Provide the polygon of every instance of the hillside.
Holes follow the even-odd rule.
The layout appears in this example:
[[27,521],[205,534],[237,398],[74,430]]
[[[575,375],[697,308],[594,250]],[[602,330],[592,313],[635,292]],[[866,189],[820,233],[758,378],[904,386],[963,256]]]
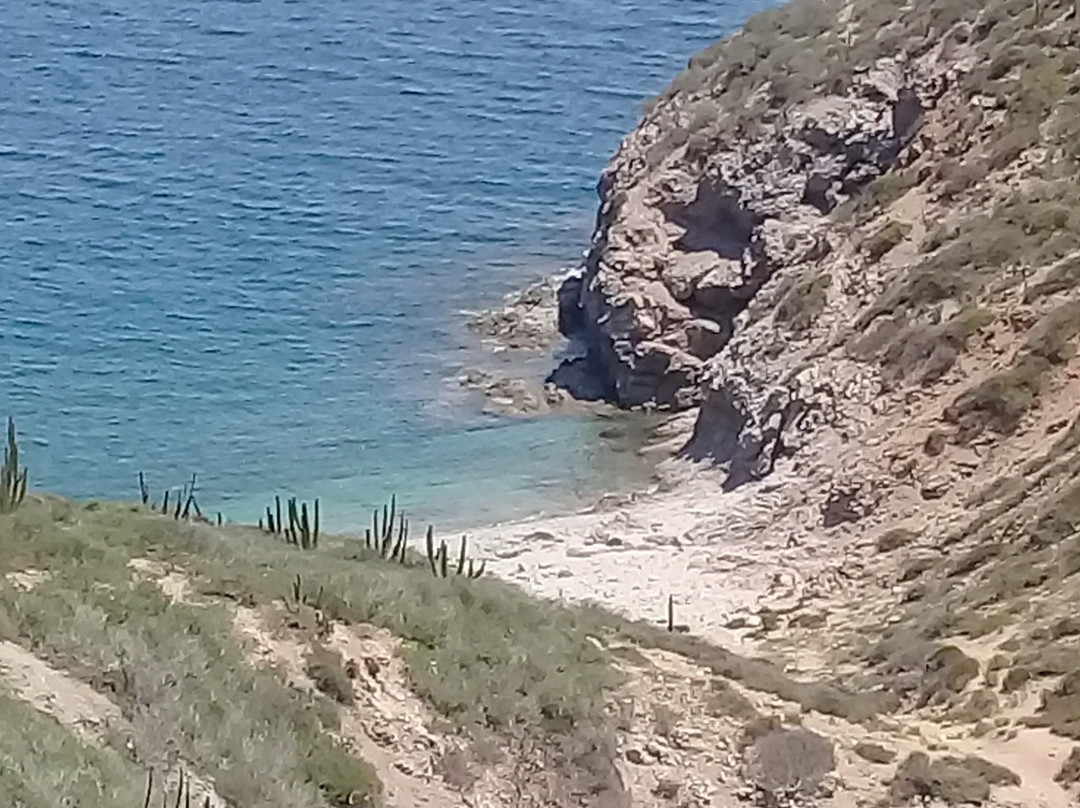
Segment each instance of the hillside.
[[[879,722],[875,740],[893,751],[902,739],[920,738],[912,757],[889,756],[885,777],[963,775],[961,762],[972,751],[1015,772],[1022,784],[969,792],[940,782],[891,786],[889,798],[1033,805],[1072,805],[1078,757],[1072,695],[1080,657],[1072,620],[1079,521],[1076,515],[1080,307],[1080,11],[1073,2],[825,2],[795,2],[756,17],[737,35],[698,55],[647,110],[601,177],[599,219],[585,267],[560,289],[560,327],[586,356],[560,366],[551,380],[583,397],[677,412],[671,445],[682,458],[714,470],[660,529],[694,579],[679,597],[695,631],[716,638],[733,634],[787,660],[785,670],[797,677],[829,677],[850,689],[894,693],[896,721]],[[662,510],[659,497],[596,526],[624,537]],[[772,592],[747,613],[732,594],[755,584]],[[675,464],[668,471],[678,485],[710,473]]]
[[14,456],[0,484],[0,720],[19,731],[0,733],[0,803],[22,807],[116,808],[168,802],[241,808],[647,806],[1072,806],[1080,795],[1080,488],[1080,300],[1080,12],[1071,2],[793,2],[699,55],[649,108],[603,175],[596,235],[584,270],[559,290],[560,325],[589,355],[559,369],[553,379],[583,396],[680,412],[664,433],[679,453],[653,490],[606,498],[586,511],[477,530],[436,561],[416,534],[404,555],[357,537],[324,536],[307,549],[260,525],[218,525],[150,503],[74,502],[32,490],[22,501]]

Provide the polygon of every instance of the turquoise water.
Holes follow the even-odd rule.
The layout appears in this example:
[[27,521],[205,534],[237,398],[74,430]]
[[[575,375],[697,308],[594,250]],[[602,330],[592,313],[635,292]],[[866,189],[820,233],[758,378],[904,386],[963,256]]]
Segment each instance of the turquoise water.
[[589,239],[598,172],[639,114],[641,99],[659,91],[690,55],[734,27],[761,3],[694,0],[552,0],[357,2],[346,0],[166,0],[28,0],[5,9],[0,96],[0,413],[17,417],[35,485],[79,497],[135,497],[137,471],[145,470],[156,492],[198,471],[203,507],[252,521],[274,492],[322,497],[331,527],[354,528],[389,490],[425,517],[460,524],[556,507],[578,496],[627,483],[643,474],[618,442],[599,437],[606,424],[588,418],[506,419],[484,416],[457,395],[447,379],[471,359],[459,311],[494,302],[507,290],[576,260]]

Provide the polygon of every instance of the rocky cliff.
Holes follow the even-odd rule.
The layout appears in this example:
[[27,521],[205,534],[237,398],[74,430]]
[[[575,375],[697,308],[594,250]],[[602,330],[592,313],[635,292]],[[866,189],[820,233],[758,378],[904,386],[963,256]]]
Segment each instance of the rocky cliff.
[[[1008,0],[991,4],[954,0],[924,0],[905,4],[864,0],[800,0],[753,18],[742,32],[694,57],[624,141],[599,181],[600,211],[586,263],[559,290],[559,328],[584,350],[557,369],[551,380],[578,396],[670,410],[701,408],[683,454],[724,466],[729,488],[765,476],[780,459],[804,450],[823,429],[851,438],[897,395],[919,396],[927,389],[951,389],[941,428],[948,441],[1012,433],[1063,364],[1076,329],[1074,286],[1080,275],[1080,93],[1078,11],[1071,0]],[[984,362],[959,362],[973,342],[997,346]]]

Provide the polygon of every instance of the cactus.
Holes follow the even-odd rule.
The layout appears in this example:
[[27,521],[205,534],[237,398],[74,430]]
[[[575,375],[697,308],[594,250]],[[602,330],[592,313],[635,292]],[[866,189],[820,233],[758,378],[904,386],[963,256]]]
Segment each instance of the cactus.
[[365,529],[364,536],[365,548],[374,550],[382,558],[407,564],[407,552],[410,524],[403,511],[397,507],[395,494],[389,504],[373,510],[371,527]]
[[456,567],[450,568],[448,561],[449,552],[445,540],[440,542],[436,550],[433,528],[429,526],[426,537],[426,547],[429,564],[434,577],[449,578],[452,571],[455,576],[477,579],[484,574],[486,562],[482,561],[477,565],[474,559],[469,559],[467,555],[467,537],[463,536],[461,540]]
[[308,503],[299,501],[296,497],[289,497],[285,503],[285,512],[283,516],[281,496],[275,495],[273,507],[267,506],[265,510],[265,519],[259,519],[260,529],[265,524],[266,532],[282,537],[288,543],[306,550],[317,549],[321,522],[320,500],[316,499],[310,509]]
[[314,600],[304,594],[301,575],[297,574],[292,583],[292,595],[293,603],[291,606],[287,595],[283,600],[288,611],[295,612],[300,606],[307,605],[317,610],[321,609],[324,595],[324,587],[320,586]]
[[307,550],[310,546],[310,528],[308,512],[306,503],[301,503],[299,525],[301,533],[302,547]]
[[0,474],[0,513],[9,513],[18,508],[25,498],[28,479],[28,469],[24,468],[20,471],[18,463],[18,449],[16,429],[13,419],[8,418],[8,444],[4,452],[4,462]]
[[397,560],[405,564],[406,549],[408,534],[409,524],[403,513],[399,519],[399,524],[398,537],[393,547],[390,560]]
[[460,552],[456,574],[460,576],[464,574],[466,561],[467,539],[463,536],[462,538]]
[[433,527],[429,525],[426,535],[426,545],[427,555],[431,569],[433,575],[437,575],[435,554],[434,545],[434,536]]
[[[190,780],[185,781],[183,769],[178,771],[178,785],[173,808],[193,808]],[[150,808],[154,787],[153,768],[148,773],[147,788],[143,808]],[[207,794],[201,808],[211,808],[211,798]],[[162,795],[162,804],[163,808],[168,804],[167,786]]]

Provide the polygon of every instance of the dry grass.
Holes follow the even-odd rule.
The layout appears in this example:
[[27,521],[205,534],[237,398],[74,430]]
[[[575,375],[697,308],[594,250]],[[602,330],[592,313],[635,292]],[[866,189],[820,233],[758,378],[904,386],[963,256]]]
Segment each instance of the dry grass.
[[111,806],[136,808],[142,804],[145,790],[144,773],[117,750],[95,748],[84,743],[50,717],[43,715],[31,706],[0,693],[0,725],[5,729],[0,734],[0,793],[4,796],[6,805],[23,806],[40,806],[66,804],[81,806]]
[[[85,506],[50,498],[29,503],[13,515],[0,518],[0,570],[50,569],[52,578],[28,592],[0,584],[0,625],[43,657],[106,690],[131,720],[138,761],[149,766],[165,759],[173,745],[200,771],[214,778],[222,795],[238,804],[320,806],[373,797],[379,788],[370,768],[345,753],[323,730],[325,707],[288,689],[271,673],[250,669],[234,639],[226,606],[171,603],[150,583],[133,583],[128,561],[147,556],[187,568],[196,591],[220,603],[222,595],[252,604],[268,604],[289,594],[294,575],[301,574],[305,591],[323,590],[323,610],[334,618],[388,627],[405,641],[405,655],[415,691],[462,729],[495,730],[546,744],[568,772],[604,747],[609,729],[604,709],[605,688],[616,681],[604,653],[588,638],[604,632],[599,617],[528,598],[519,589],[489,578],[474,581],[434,578],[425,565],[400,565],[372,557],[357,542],[326,540],[326,552],[300,553],[252,529],[185,526],[133,506],[91,503]],[[311,670],[321,687],[339,701],[347,701],[349,680],[340,666],[313,656]]]

